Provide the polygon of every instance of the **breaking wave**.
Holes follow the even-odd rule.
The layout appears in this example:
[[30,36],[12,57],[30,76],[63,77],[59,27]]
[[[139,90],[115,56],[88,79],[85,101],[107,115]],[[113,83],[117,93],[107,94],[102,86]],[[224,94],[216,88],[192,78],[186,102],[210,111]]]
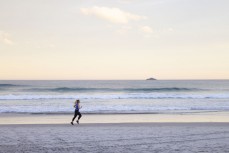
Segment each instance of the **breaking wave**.
[[92,99],[228,99],[229,97],[229,95],[227,94],[220,94],[202,95],[191,95],[184,94],[186,95],[178,94],[149,94],[143,93],[145,94],[138,93],[140,94],[120,94],[96,95],[98,94],[93,95],[89,94],[90,95],[0,95],[0,100],[30,100],[49,99]]
[[12,87],[19,86],[21,85],[9,84],[0,84],[0,88],[3,87]]
[[81,92],[92,91],[90,92],[97,91],[102,91],[107,92],[105,91],[112,92],[120,91],[131,92],[156,92],[165,91],[169,92],[178,91],[198,91],[202,89],[190,88],[179,88],[175,87],[169,88],[115,88],[117,89],[111,88],[72,88],[64,87],[60,87],[58,88],[34,88],[28,89],[28,91],[41,92],[49,91],[50,92]]

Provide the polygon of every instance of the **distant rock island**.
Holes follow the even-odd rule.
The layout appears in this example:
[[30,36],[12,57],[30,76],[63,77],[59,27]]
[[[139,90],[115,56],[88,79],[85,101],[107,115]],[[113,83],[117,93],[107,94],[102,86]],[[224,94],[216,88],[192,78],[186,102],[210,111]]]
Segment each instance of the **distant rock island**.
[[145,79],[148,80],[157,80],[154,78],[147,78],[149,79]]

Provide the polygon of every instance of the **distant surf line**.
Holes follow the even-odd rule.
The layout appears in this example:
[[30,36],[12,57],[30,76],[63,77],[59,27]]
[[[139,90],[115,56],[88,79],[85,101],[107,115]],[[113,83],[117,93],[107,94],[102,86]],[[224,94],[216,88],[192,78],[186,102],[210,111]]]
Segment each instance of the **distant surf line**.
[[49,99],[228,99],[229,97],[229,95],[227,94],[216,94],[200,95],[202,94],[197,95],[189,94],[190,95],[184,94],[160,94],[152,94],[142,93],[138,93],[136,94],[110,94],[104,95],[106,94],[99,95],[101,94],[90,95],[92,94],[84,95],[80,95],[82,94],[76,95],[14,95],[10,94],[6,95],[0,95],[0,100],[30,100]]

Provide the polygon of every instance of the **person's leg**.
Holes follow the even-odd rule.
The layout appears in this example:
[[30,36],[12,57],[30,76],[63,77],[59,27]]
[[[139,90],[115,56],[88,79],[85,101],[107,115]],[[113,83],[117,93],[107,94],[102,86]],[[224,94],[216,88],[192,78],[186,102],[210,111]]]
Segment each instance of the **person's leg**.
[[79,117],[78,118],[79,121],[82,116],[80,112],[78,112]]
[[82,116],[80,112],[78,112],[78,114],[79,116],[77,121],[76,121],[79,125],[79,121]]
[[74,116],[72,120],[72,122],[73,122],[75,118],[76,118],[78,113],[76,112],[79,112],[75,110]]

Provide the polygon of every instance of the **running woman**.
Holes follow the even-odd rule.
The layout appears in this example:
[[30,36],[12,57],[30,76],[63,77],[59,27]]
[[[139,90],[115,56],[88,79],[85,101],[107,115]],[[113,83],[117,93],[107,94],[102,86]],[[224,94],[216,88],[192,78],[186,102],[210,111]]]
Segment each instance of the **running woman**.
[[76,100],[75,103],[74,108],[75,106],[75,113],[73,118],[71,124],[74,125],[73,123],[74,119],[78,116],[76,115],[79,115],[78,120],[76,121],[79,125],[79,121],[82,116],[80,112],[79,111],[80,108],[81,110],[82,106],[80,106],[80,100]]

